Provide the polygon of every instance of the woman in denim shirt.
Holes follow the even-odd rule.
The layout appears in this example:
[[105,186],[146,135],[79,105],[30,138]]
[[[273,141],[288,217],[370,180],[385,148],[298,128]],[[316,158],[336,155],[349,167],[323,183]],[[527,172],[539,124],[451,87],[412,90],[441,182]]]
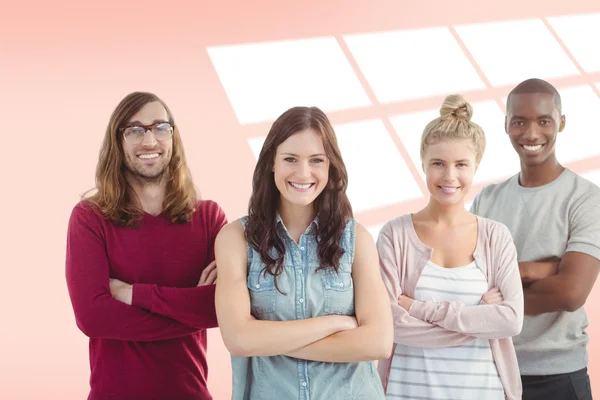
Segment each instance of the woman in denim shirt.
[[353,399],[376,400],[385,398],[373,361],[391,355],[393,332],[391,312],[379,270],[378,255],[373,239],[365,228],[354,221],[350,204],[346,194],[347,174],[332,126],[324,113],[317,108],[296,107],[287,111],[275,121],[264,143],[255,169],[248,215],[225,226],[216,238],[215,249],[219,274],[216,292],[216,309],[223,340],[232,356],[233,400],[332,400]]

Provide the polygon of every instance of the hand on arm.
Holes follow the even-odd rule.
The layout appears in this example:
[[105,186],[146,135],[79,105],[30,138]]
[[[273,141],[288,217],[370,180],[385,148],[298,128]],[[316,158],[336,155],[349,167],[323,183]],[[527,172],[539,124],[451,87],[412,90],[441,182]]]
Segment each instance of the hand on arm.
[[481,304],[501,304],[504,302],[504,298],[499,288],[497,287],[493,287],[495,288],[490,289],[487,293],[483,295],[481,300]]
[[133,304],[132,303],[133,285],[127,283],[120,280],[111,278],[109,281],[109,286],[111,294],[115,299],[129,305]]
[[370,233],[362,226],[357,224],[356,230],[355,255],[352,270],[354,284],[356,320],[359,326],[355,329],[342,331],[300,349],[286,354],[297,358],[327,362],[354,362],[387,358],[391,354],[393,343],[393,327],[390,309],[385,290],[379,270],[377,251]]
[[149,311],[154,314],[170,318],[195,329],[207,329],[217,327],[216,315],[214,311],[214,282],[216,275],[216,267],[211,272],[202,276],[197,287],[192,288],[170,287],[153,284],[143,284],[137,283],[132,285],[117,279],[110,279],[109,283],[111,295],[117,300],[126,304]]
[[567,252],[562,259],[557,274],[534,282],[528,287],[524,289],[526,315],[536,315],[549,312],[564,311],[572,312],[583,306],[592,289],[600,270],[600,260],[586,254],[578,252]]
[[216,260],[219,267],[219,276],[216,287],[216,307],[218,320],[224,344],[233,356],[271,356],[289,353],[337,332],[347,329],[351,329],[356,325],[352,317],[335,315],[325,316],[302,320],[282,321],[271,321],[257,320],[251,315],[250,300],[247,284],[247,247],[243,227],[240,221],[235,221],[223,228],[216,240],[215,246]]
[[528,286],[535,281],[548,278],[557,274],[559,269],[560,259],[554,257],[551,258],[540,260],[533,262],[519,262],[519,267],[522,283],[523,281],[524,286]]
[[[494,287],[485,294],[482,297],[480,304],[501,304],[504,300],[504,299],[500,291],[497,287]],[[399,306],[403,308],[404,310],[409,311],[411,306],[413,303],[413,299],[410,297],[403,294],[398,298],[398,302]]]
[[197,287],[214,284],[216,284],[217,276],[217,271],[216,260],[214,260],[202,271]]
[[[129,284],[118,279],[111,278],[109,281],[109,285],[112,296],[117,300],[129,305],[132,305],[133,285]],[[214,284],[217,276],[216,261],[212,261],[202,272],[197,287]]]

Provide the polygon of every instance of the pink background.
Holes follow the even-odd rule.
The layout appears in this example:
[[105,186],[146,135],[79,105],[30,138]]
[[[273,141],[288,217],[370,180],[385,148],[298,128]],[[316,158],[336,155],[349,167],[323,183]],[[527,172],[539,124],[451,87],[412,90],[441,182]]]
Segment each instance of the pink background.
[[[510,0],[496,2],[388,1],[193,1],[111,1],[88,3],[60,0],[52,2],[33,1],[5,2],[0,11],[0,109],[4,155],[0,159],[3,173],[1,203],[3,214],[0,223],[3,285],[0,294],[3,319],[0,344],[0,399],[82,399],[87,396],[89,375],[87,339],[76,327],[64,280],[65,235],[68,217],[80,194],[92,187],[98,151],[110,113],[124,95],[137,89],[155,92],[170,105],[182,133],[189,165],[203,197],[218,201],[231,221],[245,214],[255,158],[247,139],[266,135],[271,121],[242,124],[207,49],[222,46],[324,37],[335,37],[369,100],[370,105],[327,111],[335,125],[364,120],[381,120],[420,191],[426,190],[404,141],[397,136],[388,116],[438,108],[445,94],[388,102],[380,101],[342,35],[436,27],[453,27],[458,25],[527,19],[542,19],[577,73],[549,78],[559,89],[575,86],[589,87],[599,97],[600,69],[587,68],[544,18],[600,12],[600,2],[575,0],[561,2]],[[209,332],[210,389],[217,400],[230,398],[230,360],[216,328]],[[494,84],[465,43],[457,40],[484,87],[461,92],[471,102],[491,100],[503,108],[502,100],[514,83]],[[375,229],[387,220],[420,207],[427,198],[421,193],[419,197],[356,211],[358,221]],[[590,319],[590,372],[596,396],[600,396],[599,366],[597,362],[600,313],[587,306]],[[600,151],[597,123],[589,126],[596,138],[580,145],[598,148],[597,155],[576,158],[565,164],[574,170],[598,178]],[[511,175],[518,165],[497,165]],[[589,36],[590,50],[597,52],[596,37]],[[594,304],[599,296],[596,288],[587,303]],[[261,92],[255,92],[256,102],[261,102]],[[473,188],[472,198],[481,185]],[[530,60],[513,60],[524,64]]]

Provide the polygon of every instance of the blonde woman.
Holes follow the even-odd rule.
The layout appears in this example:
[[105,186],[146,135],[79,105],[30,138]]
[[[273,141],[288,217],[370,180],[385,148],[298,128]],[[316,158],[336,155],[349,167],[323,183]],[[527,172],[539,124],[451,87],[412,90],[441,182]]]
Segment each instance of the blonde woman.
[[425,127],[421,142],[421,157],[430,199],[426,207],[415,214],[403,215],[388,222],[380,232],[377,244],[382,272],[392,307],[394,323],[394,352],[388,359],[380,361],[378,368],[389,399],[484,399],[489,400],[520,399],[522,390],[517,360],[511,338],[520,332],[523,319],[523,295],[515,247],[508,229],[500,223],[473,215],[465,209],[465,199],[485,149],[485,135],[481,128],[471,121],[472,107],[459,94],[446,97],[439,116]]

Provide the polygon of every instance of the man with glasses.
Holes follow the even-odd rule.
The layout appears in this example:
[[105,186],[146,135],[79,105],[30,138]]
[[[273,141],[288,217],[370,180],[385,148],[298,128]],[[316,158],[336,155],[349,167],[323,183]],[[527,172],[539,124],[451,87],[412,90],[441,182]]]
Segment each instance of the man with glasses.
[[109,121],[96,170],[96,193],[86,197],[74,207],[68,225],[66,261],[66,279],[77,325],[90,340],[89,346],[91,371],[89,400],[154,399],[204,400],[212,398],[207,388],[206,329],[217,326],[214,302],[215,281],[217,276],[213,246],[216,235],[227,222],[222,209],[213,201],[198,199],[186,162],[181,139],[171,112],[163,101],[152,93],[134,92],[125,97],[115,109]]

